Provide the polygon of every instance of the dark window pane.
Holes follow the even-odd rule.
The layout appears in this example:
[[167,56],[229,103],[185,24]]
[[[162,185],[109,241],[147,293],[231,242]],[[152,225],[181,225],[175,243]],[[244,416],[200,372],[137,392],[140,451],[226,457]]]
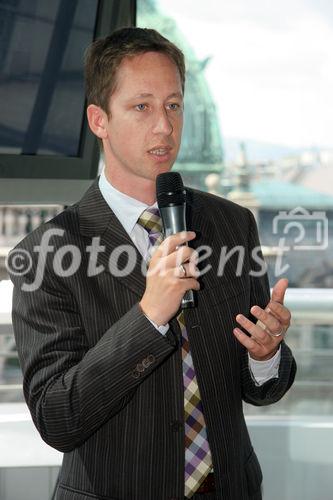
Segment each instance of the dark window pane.
[[0,125],[0,152],[16,154],[42,154],[68,156],[78,156],[80,144],[80,135],[84,110],[83,57],[83,51],[93,38],[98,4],[97,0],[55,0],[51,2],[40,0],[0,0],[0,100],[1,104]]

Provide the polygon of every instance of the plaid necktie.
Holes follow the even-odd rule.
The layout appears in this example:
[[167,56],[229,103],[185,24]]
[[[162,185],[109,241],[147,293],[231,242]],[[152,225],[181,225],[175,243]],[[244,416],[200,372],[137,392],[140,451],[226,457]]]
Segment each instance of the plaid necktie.
[[162,225],[158,207],[156,208],[152,207],[145,210],[141,215],[138,220],[138,224],[142,226],[147,230],[151,247],[158,246],[163,240],[162,229]]
[[[185,497],[191,498],[210,471],[212,467],[212,460],[207,437],[206,427],[200,395],[188,339],[183,312],[181,312],[177,318],[181,330],[182,338],[182,363],[183,367],[184,401],[185,441]],[[147,230],[151,244],[155,246],[161,243],[162,239],[162,224],[158,209],[150,208],[145,210],[137,222]]]

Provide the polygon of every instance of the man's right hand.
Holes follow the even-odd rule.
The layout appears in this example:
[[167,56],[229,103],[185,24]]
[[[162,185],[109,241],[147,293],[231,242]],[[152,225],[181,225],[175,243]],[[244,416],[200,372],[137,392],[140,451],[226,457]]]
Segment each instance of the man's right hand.
[[[155,251],[149,265],[147,276],[146,290],[140,302],[140,306],[143,312],[148,318],[159,326],[164,325],[175,315],[179,308],[183,297],[186,291],[191,289],[196,290],[200,290],[200,285],[196,278],[200,275],[196,266],[198,256],[196,251],[189,247],[183,244],[194,239],[196,235],[193,231],[184,231],[168,237],[167,237]],[[184,275],[183,267],[187,273]]]

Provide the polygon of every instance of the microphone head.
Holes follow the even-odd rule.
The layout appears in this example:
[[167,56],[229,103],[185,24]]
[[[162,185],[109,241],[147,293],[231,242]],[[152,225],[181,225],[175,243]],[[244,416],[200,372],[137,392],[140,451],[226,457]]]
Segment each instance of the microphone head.
[[159,208],[181,205],[185,204],[186,200],[186,193],[181,176],[178,172],[166,172],[158,175],[156,179],[156,191],[157,201]]

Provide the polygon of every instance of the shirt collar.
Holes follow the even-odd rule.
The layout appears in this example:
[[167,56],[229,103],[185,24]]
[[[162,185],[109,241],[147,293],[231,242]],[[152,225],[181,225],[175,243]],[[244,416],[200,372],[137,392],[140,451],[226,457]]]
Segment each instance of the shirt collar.
[[[105,175],[104,168],[99,179],[99,188],[104,199],[123,226],[125,230],[130,236],[138,219],[144,210],[150,206],[117,190],[107,179]],[[153,207],[157,207],[157,201],[151,206]]]

